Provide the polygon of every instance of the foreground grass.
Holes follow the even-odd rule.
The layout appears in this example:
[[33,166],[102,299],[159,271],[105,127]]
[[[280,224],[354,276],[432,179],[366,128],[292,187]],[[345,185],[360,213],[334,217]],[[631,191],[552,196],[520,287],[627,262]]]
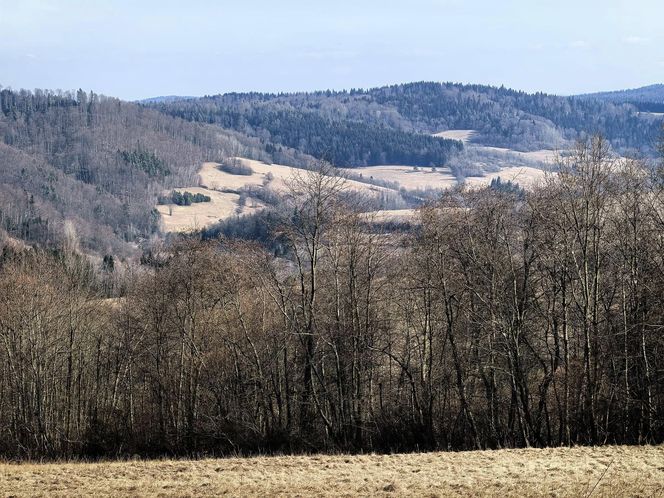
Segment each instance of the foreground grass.
[[607,447],[594,448],[509,450],[391,455],[270,457],[213,459],[193,461],[137,461],[106,463],[26,464],[0,464],[0,496],[214,496],[226,494],[236,496],[397,496],[406,495],[429,496],[590,496],[664,496],[664,447]]

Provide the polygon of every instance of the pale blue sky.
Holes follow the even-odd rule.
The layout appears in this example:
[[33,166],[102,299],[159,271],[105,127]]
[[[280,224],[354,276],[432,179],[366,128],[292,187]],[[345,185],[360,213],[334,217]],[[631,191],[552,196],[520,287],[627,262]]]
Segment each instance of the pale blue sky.
[[198,95],[250,90],[273,91],[356,88],[423,80],[500,84],[520,89],[565,94],[634,87],[664,82],[664,0],[405,0],[397,1],[211,0],[0,0],[0,85],[16,88],[86,89],[130,99],[169,94]]

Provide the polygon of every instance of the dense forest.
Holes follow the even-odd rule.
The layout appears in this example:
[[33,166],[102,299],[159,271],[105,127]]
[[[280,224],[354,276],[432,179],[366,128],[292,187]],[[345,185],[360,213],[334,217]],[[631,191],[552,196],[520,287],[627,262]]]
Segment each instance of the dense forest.
[[328,161],[339,167],[365,166],[387,164],[401,164],[417,166],[445,166],[451,155],[463,149],[462,143],[421,134],[392,129],[382,125],[344,119],[330,119],[312,111],[299,111],[279,107],[259,106],[244,110],[226,108],[223,104],[216,106],[198,106],[195,100],[188,100],[181,106],[170,108],[168,102],[158,108],[175,116],[193,121],[218,124],[220,126],[260,137],[269,144],[268,151],[282,145],[297,149],[316,158]]
[[[603,134],[614,148],[624,153],[653,153],[662,119],[641,114],[634,105],[595,98],[560,97],[541,93],[530,94],[525,92],[487,86],[421,82],[363,90],[285,94],[228,94],[199,98],[175,99],[149,104],[160,111],[193,121],[218,124],[256,136],[273,145],[284,144],[329,159],[336,165],[356,165],[377,164],[379,159],[395,164],[403,161],[400,154],[392,154],[375,159],[362,152],[372,150],[373,135],[387,129],[404,133],[394,144],[403,143],[410,151],[411,134],[429,134],[450,129],[472,129],[478,132],[472,140],[480,144],[526,150],[546,148],[562,148],[592,134]],[[315,134],[309,135],[293,123],[303,123],[318,129]],[[349,151],[338,151],[341,130]]]
[[238,454],[248,452],[391,451],[664,442],[664,376],[662,328],[664,321],[664,171],[635,160],[619,162],[611,158],[606,141],[594,139],[582,142],[544,186],[528,192],[500,184],[483,190],[454,190],[420,210],[418,226],[396,234],[378,230],[344,192],[344,179],[329,175],[325,165],[293,181],[283,209],[264,217],[266,233],[284,249],[276,256],[270,245],[224,238],[204,241],[195,235],[163,245],[155,245],[136,265],[118,267],[110,257],[95,266],[69,243],[57,251],[21,249],[5,243],[0,266],[0,455],[19,459],[86,456]]

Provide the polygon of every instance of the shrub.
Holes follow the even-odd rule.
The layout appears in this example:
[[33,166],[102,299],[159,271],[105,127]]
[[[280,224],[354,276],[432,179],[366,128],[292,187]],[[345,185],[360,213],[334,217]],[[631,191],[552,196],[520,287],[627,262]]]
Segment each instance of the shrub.
[[254,173],[250,166],[246,165],[239,161],[232,160],[230,161],[225,161],[219,165],[218,169],[229,174],[246,176],[250,176]]

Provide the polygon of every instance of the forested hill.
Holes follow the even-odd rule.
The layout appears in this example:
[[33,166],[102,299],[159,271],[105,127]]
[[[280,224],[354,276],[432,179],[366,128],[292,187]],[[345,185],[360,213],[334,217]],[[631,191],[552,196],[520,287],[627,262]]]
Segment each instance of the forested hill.
[[[338,95],[322,98],[317,94],[289,97],[255,94],[239,94],[199,99],[191,99],[157,103],[152,105],[165,113],[191,121],[209,123],[258,137],[268,145],[268,149],[277,153],[282,146],[294,148],[314,157],[328,161],[337,166],[351,167],[384,164],[403,164],[417,166],[435,166],[444,165],[452,155],[464,148],[461,142],[433,137],[427,133],[417,133],[399,124],[375,117],[371,111],[363,109],[363,102],[353,98],[343,98]],[[332,103],[333,109],[327,108]]]
[[620,104],[626,103],[632,105],[643,112],[664,113],[664,84],[656,84],[635,89],[623,90],[580,95],[579,98],[587,100],[589,99],[600,100]]
[[167,187],[195,184],[195,175],[202,161],[222,157],[235,151],[260,158],[261,150],[258,141],[212,127],[180,120],[137,105],[80,91],[76,94],[41,91],[32,92],[3,90],[0,94],[0,233],[38,245],[59,246],[73,238],[83,250],[120,255],[130,253],[137,244],[149,237],[157,230],[157,213],[153,210],[158,195]]
[[[652,152],[662,121],[656,117],[642,115],[633,104],[608,102],[600,99],[564,97],[538,93],[532,94],[499,87],[442,83],[420,82],[363,90],[284,94],[236,93],[149,104],[165,113],[192,121],[213,123],[259,137],[267,143],[293,146],[314,155],[327,155],[341,165],[357,165],[376,164],[381,160],[395,162],[403,158],[391,156],[376,158],[362,154],[375,135],[391,130],[404,135],[391,135],[392,140],[399,136],[406,149],[412,145],[413,134],[428,134],[449,129],[477,129],[474,141],[487,145],[506,147],[522,150],[563,147],[570,142],[589,134],[602,133],[620,151]],[[304,133],[302,126],[314,128],[316,132]],[[339,136],[345,152],[337,151]]]

